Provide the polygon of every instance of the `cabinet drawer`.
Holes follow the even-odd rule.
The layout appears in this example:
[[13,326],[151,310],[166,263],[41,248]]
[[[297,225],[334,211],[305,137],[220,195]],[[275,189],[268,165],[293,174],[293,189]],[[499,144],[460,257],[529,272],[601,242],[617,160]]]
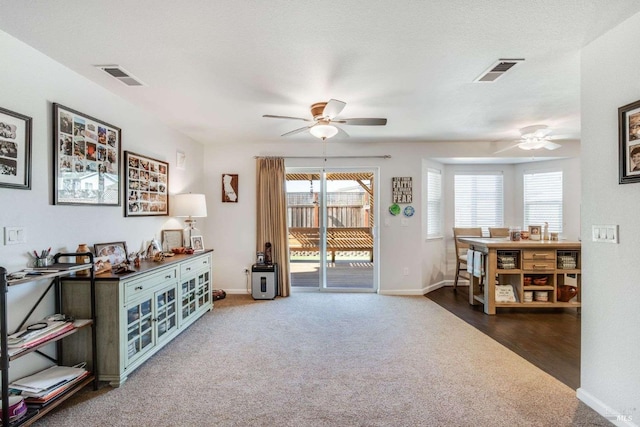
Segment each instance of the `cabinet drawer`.
[[555,260],[524,260],[523,263],[523,270],[531,271],[544,270],[555,270]]
[[181,269],[181,276],[191,274],[204,268],[208,269],[210,268],[211,260],[210,256],[204,256],[197,259],[189,261],[182,263],[180,267]]
[[538,261],[538,260],[542,261],[546,260],[555,261],[555,250],[523,250],[523,260],[534,260]]
[[145,277],[129,281],[124,284],[124,294],[125,302],[129,301],[138,296],[148,292],[153,287],[177,280],[177,268],[169,268],[149,275],[145,275]]

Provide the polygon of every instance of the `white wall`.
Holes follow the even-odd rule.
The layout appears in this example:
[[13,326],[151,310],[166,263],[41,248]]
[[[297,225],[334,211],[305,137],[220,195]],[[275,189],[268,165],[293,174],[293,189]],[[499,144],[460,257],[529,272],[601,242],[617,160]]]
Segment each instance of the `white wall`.
[[[335,139],[327,143],[327,156],[352,156],[391,155],[390,159],[329,159],[326,167],[379,167],[379,218],[380,254],[379,258],[380,293],[421,295],[433,285],[453,278],[455,263],[453,244],[450,231],[453,224],[452,206],[446,205],[445,238],[426,241],[423,226],[422,198],[423,174],[429,165],[440,168],[444,166],[431,158],[489,156],[496,149],[490,144],[479,143],[470,148],[469,144],[453,143],[355,144]],[[311,138],[304,142],[262,143],[235,145],[214,144],[205,148],[207,195],[210,207],[205,242],[212,244],[216,251],[215,286],[232,293],[247,292],[247,276],[243,273],[254,261],[256,248],[255,199],[255,156],[323,156],[322,142]],[[413,176],[413,195],[416,214],[407,220],[408,226],[401,226],[402,216],[391,216],[388,211],[391,201],[391,177]],[[503,170],[505,174],[505,201],[514,200],[521,186],[516,177],[516,167],[512,165],[470,166],[444,165],[445,202],[452,203],[453,186],[446,181],[453,179],[450,172],[462,168],[466,170]],[[566,178],[576,189],[566,204],[579,205],[579,172],[575,175],[577,161],[561,160],[535,163],[531,168],[567,167],[573,173],[567,173]],[[221,203],[221,176],[225,173],[239,173],[239,203]],[[522,203],[512,202],[505,205],[505,221],[509,224],[522,224]],[[321,167],[324,161],[320,159],[286,159],[287,167]],[[572,212],[575,217],[572,223],[577,224],[577,212]],[[406,277],[403,273],[406,267],[410,273]],[[576,146],[570,153],[576,154]]]
[[[605,415],[620,415],[630,417],[624,425],[640,425],[640,364],[637,359],[640,352],[640,311],[637,303],[640,298],[640,267],[639,258],[640,225],[638,219],[640,208],[640,183],[618,185],[618,129],[617,108],[640,99],[640,57],[630,54],[629,42],[640,38],[640,14],[636,14],[586,47],[582,55],[582,171],[582,201],[583,269],[581,381],[578,397]],[[619,224],[619,244],[592,243],[588,237],[593,224]]]
[[[123,207],[85,206],[52,206],[52,158],[53,154],[52,103],[59,103],[122,128],[122,148],[170,163],[170,193],[200,190],[202,171],[202,146],[174,131],[152,117],[3,32],[0,32],[0,51],[3,57],[0,67],[0,107],[32,117],[33,121],[32,152],[32,190],[0,188],[0,227],[17,226],[26,228],[26,244],[5,246],[0,239],[0,264],[10,272],[25,268],[30,260],[28,252],[52,247],[52,253],[75,250],[79,243],[93,244],[102,242],[125,241],[130,251],[139,249],[143,241],[160,236],[161,228],[183,228],[183,223],[169,217],[146,217],[124,218]],[[29,284],[10,288],[9,296],[10,331],[16,327],[22,315],[26,313],[40,292],[40,284]],[[187,168],[178,172],[175,167],[176,148],[187,153]],[[52,314],[53,307],[49,300],[41,315]],[[16,374],[12,364],[12,375]]]

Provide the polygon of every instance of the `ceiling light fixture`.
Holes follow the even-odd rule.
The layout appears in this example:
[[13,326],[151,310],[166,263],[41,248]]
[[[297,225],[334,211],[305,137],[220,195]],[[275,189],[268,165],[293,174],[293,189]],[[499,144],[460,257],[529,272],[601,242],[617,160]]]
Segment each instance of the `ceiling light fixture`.
[[338,133],[338,129],[334,126],[330,125],[328,121],[320,121],[309,129],[310,133],[317,138],[325,140],[334,136]]

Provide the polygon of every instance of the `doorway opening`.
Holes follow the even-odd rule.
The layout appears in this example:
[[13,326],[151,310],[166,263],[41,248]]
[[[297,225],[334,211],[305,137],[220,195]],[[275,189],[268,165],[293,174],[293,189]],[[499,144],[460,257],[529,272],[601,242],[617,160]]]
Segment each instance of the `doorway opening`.
[[287,186],[291,287],[296,290],[320,290],[362,292],[377,292],[377,256],[375,201],[375,180],[376,172],[372,170],[346,169],[288,168],[286,174]]

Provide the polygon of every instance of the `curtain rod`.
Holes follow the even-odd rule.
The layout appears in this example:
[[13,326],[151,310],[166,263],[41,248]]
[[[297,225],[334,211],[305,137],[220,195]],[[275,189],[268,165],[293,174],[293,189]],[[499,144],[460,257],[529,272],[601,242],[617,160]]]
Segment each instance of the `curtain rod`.
[[370,156],[254,156],[255,159],[262,159],[267,158],[280,157],[286,159],[356,159],[377,158],[381,158],[386,159],[391,158],[391,155],[372,155]]

